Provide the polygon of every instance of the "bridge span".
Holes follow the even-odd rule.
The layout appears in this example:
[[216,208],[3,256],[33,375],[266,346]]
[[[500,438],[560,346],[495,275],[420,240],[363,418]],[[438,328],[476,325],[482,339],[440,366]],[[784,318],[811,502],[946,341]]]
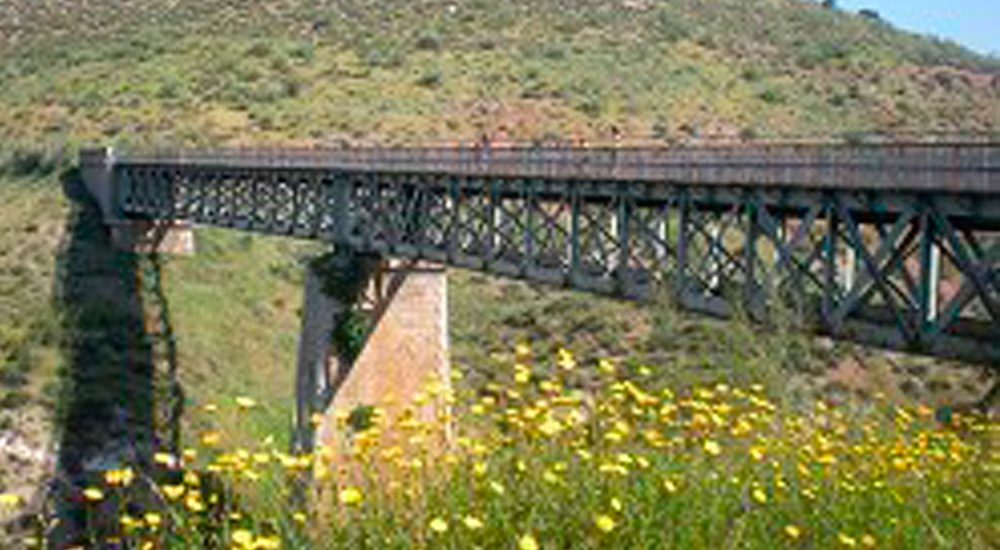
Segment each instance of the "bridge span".
[[[740,312],[763,322],[778,310],[791,310],[816,331],[875,345],[1000,364],[1000,143],[894,143],[869,145],[825,144],[775,144],[665,148],[401,148],[136,151],[88,150],[80,155],[84,181],[102,208],[107,223],[134,238],[141,228],[162,228],[179,221],[332,242],[344,269],[370,276],[350,255],[426,261],[629,298],[649,298],[665,292],[683,307],[725,317]],[[300,346],[299,427],[327,404],[343,381],[332,381],[329,368],[308,366],[326,360]],[[304,328],[303,341],[325,342],[334,321],[310,314],[307,296],[306,326],[317,318],[320,328]],[[414,339],[446,338],[446,308],[437,303],[427,311],[444,318],[444,334],[412,333]],[[338,311],[358,305],[328,303],[324,311]],[[436,301],[444,300],[442,286],[429,283]],[[420,308],[421,292],[401,293]]]
[[780,296],[832,335],[947,355],[968,353],[1000,359],[1000,143],[863,145],[756,145],[664,149],[446,148],[197,150],[129,153],[107,157],[104,151],[84,153],[83,164],[107,166],[113,182],[103,201],[108,215],[116,219],[189,220],[194,223],[324,240],[363,252],[418,259],[627,297],[647,297],[662,282],[684,307],[727,316],[737,307],[754,316],[764,316]]

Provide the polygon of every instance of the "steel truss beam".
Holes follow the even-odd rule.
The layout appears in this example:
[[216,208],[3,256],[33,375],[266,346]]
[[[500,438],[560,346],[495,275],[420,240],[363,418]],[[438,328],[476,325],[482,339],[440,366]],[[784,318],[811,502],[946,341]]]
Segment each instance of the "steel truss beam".
[[115,165],[120,214],[133,218],[176,219],[266,233],[324,240],[365,252],[432,261],[515,277],[633,298],[647,298],[665,287],[686,307],[726,317],[739,310],[764,321],[778,308],[791,306],[819,330],[835,336],[942,355],[1000,361],[1000,194],[971,195],[944,191],[893,191],[765,186],[692,185],[659,182],[390,171],[268,166],[264,167],[125,162]]

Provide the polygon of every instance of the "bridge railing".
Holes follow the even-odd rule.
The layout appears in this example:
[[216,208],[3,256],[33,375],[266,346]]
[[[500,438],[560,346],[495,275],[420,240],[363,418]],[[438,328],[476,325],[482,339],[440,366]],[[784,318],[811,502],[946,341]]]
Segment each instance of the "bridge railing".
[[124,153],[116,162],[123,164],[191,165],[260,168],[299,168],[505,176],[672,182],[698,184],[783,185],[842,188],[895,188],[1000,194],[1000,143],[910,144],[777,144],[725,146],[572,148],[568,147],[491,147],[487,146],[415,148],[405,147],[322,149],[292,148],[232,148]]

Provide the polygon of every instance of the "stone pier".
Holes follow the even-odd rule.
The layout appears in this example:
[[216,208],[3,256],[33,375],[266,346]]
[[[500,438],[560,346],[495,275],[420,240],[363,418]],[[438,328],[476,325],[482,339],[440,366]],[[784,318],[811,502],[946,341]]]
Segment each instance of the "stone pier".
[[[343,417],[363,408],[379,407],[390,422],[411,409],[416,419],[431,422],[446,412],[441,405],[425,393],[431,381],[438,390],[450,390],[447,290],[446,269],[424,262],[378,260],[375,264],[348,266],[349,258],[338,260],[330,268],[365,277],[363,293],[353,305],[324,292],[322,274],[310,268],[306,278],[302,331],[299,344],[296,423],[293,451],[309,452],[318,444],[332,457],[343,451],[351,432],[343,424]],[[353,358],[339,351],[333,335],[337,321],[347,309],[352,307],[366,318],[369,324],[367,337],[360,352]]]

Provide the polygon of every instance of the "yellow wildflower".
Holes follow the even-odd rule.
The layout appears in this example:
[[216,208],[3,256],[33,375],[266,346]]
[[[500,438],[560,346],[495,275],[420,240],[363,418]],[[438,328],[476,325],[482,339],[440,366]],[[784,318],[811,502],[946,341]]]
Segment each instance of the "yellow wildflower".
[[711,456],[718,456],[721,452],[721,447],[716,441],[712,440],[706,440],[703,445],[704,452]]
[[245,548],[250,548],[254,538],[251,531],[244,529],[238,529],[231,534],[232,542],[238,547]]
[[104,499],[104,493],[99,489],[95,487],[90,487],[83,490],[83,495],[88,501],[96,502]]
[[614,374],[616,368],[614,364],[608,359],[600,359],[598,365],[597,370],[602,373],[607,375]]
[[751,496],[752,496],[753,500],[761,504],[767,503],[768,498],[767,494],[763,489],[759,488],[755,488],[752,492]]
[[242,409],[249,409],[254,407],[258,404],[255,399],[245,396],[240,396],[235,398],[236,404]]
[[539,544],[535,538],[530,534],[525,534],[518,539],[518,546],[519,550],[539,550]]
[[866,534],[861,537],[861,543],[863,547],[868,548],[875,548],[877,542],[874,536],[869,534]]
[[525,342],[520,342],[515,345],[515,355],[520,358],[524,358],[531,355],[531,349],[529,344]]
[[141,525],[142,522],[128,514],[124,514],[118,519],[121,526],[127,530],[133,529]]
[[339,492],[339,499],[342,504],[347,505],[355,505],[360,503],[363,499],[362,494],[356,487],[348,487]]
[[792,540],[796,540],[800,538],[802,533],[801,529],[799,527],[790,524],[785,526],[784,531],[787,536]]
[[530,379],[531,375],[530,369],[526,366],[521,364],[515,364],[515,372],[514,379],[516,383],[523,384],[527,383]]
[[609,473],[616,474],[622,476],[627,476],[629,472],[628,468],[620,464],[607,463],[603,463],[599,466],[598,471],[602,473]]
[[576,367],[576,362],[571,352],[565,349],[560,348],[557,352],[557,364],[562,370],[571,371]]
[[837,463],[837,458],[832,454],[827,453],[817,458],[817,463],[825,465],[829,465]]
[[663,483],[664,488],[668,493],[673,494],[678,491],[678,487],[676,483],[671,480],[667,479]]
[[185,501],[185,505],[190,512],[198,513],[203,511],[206,509],[204,504],[199,494],[197,493],[189,493]]
[[147,525],[152,528],[155,529],[162,524],[162,518],[160,514],[155,512],[149,512],[144,515],[144,519]]
[[621,512],[623,508],[623,506],[620,500],[616,498],[612,498],[610,502],[611,507],[616,511]]
[[605,439],[612,443],[617,443],[623,440],[623,436],[620,432],[614,431],[610,431],[604,434]]
[[429,522],[429,527],[433,532],[441,534],[447,532],[448,528],[448,523],[441,518],[435,517]]
[[242,477],[252,482],[258,481],[260,478],[260,474],[253,470],[243,470],[241,473]]
[[480,529],[484,527],[484,523],[479,519],[470,515],[464,516],[463,522],[466,527],[471,530],[476,530]]
[[276,535],[268,535],[270,536],[258,537],[254,543],[254,550],[279,550],[281,545],[280,538]]
[[16,494],[10,493],[0,493],[0,506],[7,507],[15,507],[21,504],[22,500],[20,496]]
[[209,447],[218,445],[221,439],[221,435],[218,431],[212,430],[208,430],[210,431],[202,432],[200,440],[202,445]]
[[126,486],[130,485],[134,478],[134,471],[129,467],[121,469],[108,470],[104,474],[104,479],[107,484],[113,486]]
[[837,537],[839,542],[844,546],[852,548],[856,547],[857,543],[856,539],[847,535],[843,533],[838,533]]
[[550,416],[546,418],[545,422],[540,425],[538,429],[544,435],[551,437],[557,435],[562,429],[562,425],[556,420]]
[[600,531],[607,533],[611,531],[615,528],[616,524],[613,518],[607,515],[602,514],[595,517],[595,524]]

